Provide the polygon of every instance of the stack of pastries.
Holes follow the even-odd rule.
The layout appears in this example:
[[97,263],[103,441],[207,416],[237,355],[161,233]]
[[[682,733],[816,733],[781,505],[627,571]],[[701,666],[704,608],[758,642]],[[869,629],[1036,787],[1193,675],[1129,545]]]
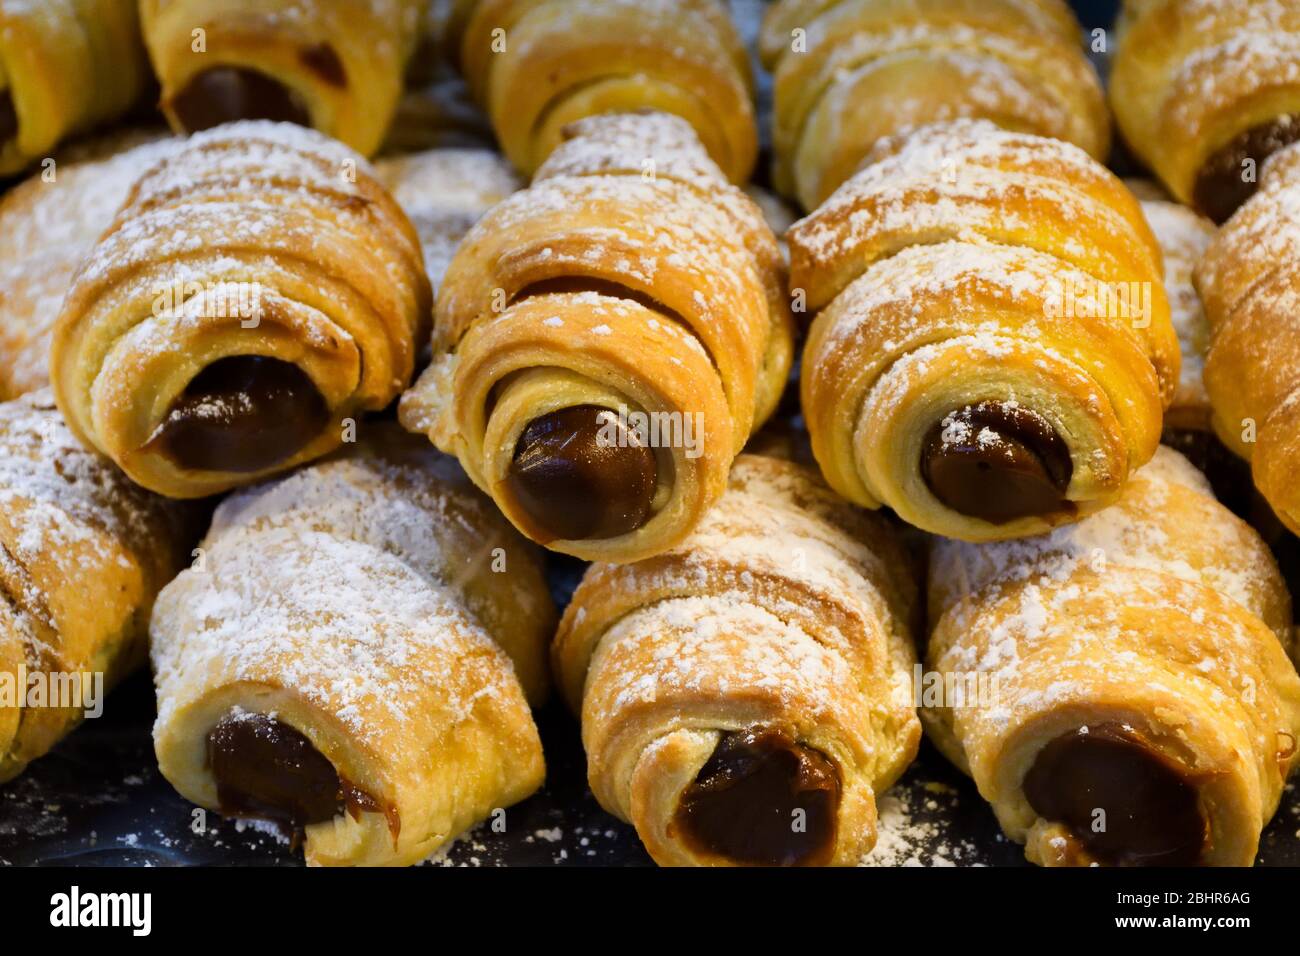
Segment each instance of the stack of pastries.
[[[1293,307],[1300,257],[1300,0],[1125,0],[1116,34],[1109,102],[1064,0],[778,0],[744,30],[720,0],[373,0],[354,9],[324,0],[71,0],[46,10],[0,1],[0,173],[39,170],[0,199],[0,685],[66,675],[97,689],[150,662],[159,707],[152,737],[161,774],[189,801],[223,815],[268,821],[315,865],[411,865],[538,791],[546,774],[536,711],[555,688],[585,749],[590,790],[661,865],[853,865],[869,859],[880,832],[879,800],[916,758],[923,736],[970,779],[1009,837],[1038,865],[1250,865],[1300,754],[1300,685],[1287,584],[1263,537],[1221,502],[1197,464],[1244,458],[1233,474],[1291,531],[1300,531],[1300,332]],[[0,781],[18,775],[94,710],[79,700],[17,698],[0,708]],[[1127,148],[1159,181],[1122,180],[1109,170],[1112,109]],[[546,551],[591,562],[561,611]],[[70,138],[147,109],[153,98],[163,120],[72,144]],[[760,131],[754,62],[772,71],[772,130]],[[807,214],[795,223],[753,177]]]

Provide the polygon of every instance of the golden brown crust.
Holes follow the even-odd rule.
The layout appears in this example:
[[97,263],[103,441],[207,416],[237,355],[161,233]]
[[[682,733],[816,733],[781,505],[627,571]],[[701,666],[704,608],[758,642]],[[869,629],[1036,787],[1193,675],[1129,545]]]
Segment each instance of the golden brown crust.
[[675,114],[690,122],[711,156],[733,182],[745,182],[752,170],[758,148],[748,56],[721,3],[712,0],[482,0],[453,16],[449,36],[458,38],[459,62],[476,97],[488,111],[505,154],[529,177],[563,139],[563,127],[588,115],[652,108]]
[[327,865],[398,865],[418,862],[492,812],[529,796],[543,781],[543,755],[528,704],[542,702],[547,688],[546,643],[556,618],[536,554],[469,484],[453,462],[391,424],[366,425],[359,445],[278,481],[227,497],[201,547],[202,565],[180,575],[160,596],[149,633],[160,708],[154,742],[162,772],[188,800],[217,809],[216,782],[205,760],[207,735],[216,723],[236,710],[273,715],[305,736],[342,776],[388,810],[345,814],[306,827],[304,850],[309,863]]
[[913,758],[920,734],[911,697],[914,651],[909,628],[916,595],[907,557],[884,522],[845,503],[802,466],[747,454],[737,460],[727,492],[688,540],[667,553],[630,565],[592,565],[562,619],[552,652],[563,694],[582,717],[590,785],[604,808],[635,825],[653,858],[662,865],[718,865],[730,862],[686,843],[673,824],[682,791],[695,778],[724,732],[773,727],[831,759],[842,781],[832,864],[855,864],[875,843],[875,797],[892,783]]
[[[97,690],[106,690],[144,661],[149,611],[160,588],[189,560],[191,546],[197,537],[199,513],[191,506],[166,501],[133,485],[104,459],[85,450],[63,423],[47,389],[0,405],[0,638],[0,675],[5,703],[0,708],[0,782],[16,776],[32,760],[46,753],[81,720],[84,712],[104,703],[91,700]],[[81,680],[80,703],[29,698],[24,676],[51,688],[64,681]]]
[[[578,404],[691,417],[705,430],[698,447],[658,448],[672,465],[661,470],[658,509],[644,525],[626,534],[599,540],[546,542],[550,547],[590,559],[629,561],[666,549],[682,539],[721,492],[732,459],[751,433],[774,409],[790,369],[793,325],[784,291],[784,261],[759,209],[721,175],[684,122],[665,113],[596,116],[573,125],[572,138],[543,165],[532,187],[499,204],[473,228],[459,248],[437,297],[433,364],[401,403],[402,422],[458,458],[478,485],[488,491],[521,530],[530,525],[501,489],[521,433],[534,418]],[[531,292],[539,283],[568,279],[593,291]]]
[[[51,349],[51,377],[60,406],[82,439],[118,463],[136,482],[173,497],[198,497],[224,490],[314,458],[339,445],[344,420],[389,404],[408,382],[429,320],[430,291],[415,230],[363,160],[344,146],[298,126],[255,122],[226,125],[194,136],[145,172],[115,221],[88,257],[64,303]],[[292,457],[257,472],[187,469],[147,443],[197,373],[224,357],[262,355],[298,366],[319,392],[327,410],[328,424]]]
[[853,173],[876,141],[924,124],[963,118],[985,118],[1013,130],[1068,140],[1103,160],[1109,148],[1109,121],[1099,79],[1079,48],[1079,27],[1065,3],[1055,0],[783,0],[771,7],[765,20],[760,49],[775,78],[774,142],[776,187],[813,210]]
[[1081,516],[1114,500],[1130,471],[1150,458],[1160,437],[1162,411],[1175,394],[1180,358],[1161,275],[1160,251],[1137,202],[1119,180],[1077,148],[1065,143],[1002,130],[987,121],[956,121],[879,143],[861,170],[819,209],[790,229],[791,285],[816,315],[803,359],[802,404],[817,459],[831,487],[862,506],[888,505],[909,522],[930,531],[971,540],[1008,538],[1043,532],[1070,514],[1023,517],[1000,524],[958,513],[933,495],[921,472],[922,445],[933,424],[973,403],[995,400],[1026,407],[1048,421],[1069,447],[1073,473],[1064,495]]
[[1045,537],[987,545],[937,541],[932,554],[928,672],[985,678],[995,697],[979,706],[926,706],[921,715],[940,750],[972,776],[1011,839],[1025,843],[1029,860],[1046,865],[1087,864],[1089,856],[1060,822],[1041,818],[1025,797],[1023,778],[1046,743],[1081,727],[1115,724],[1131,727],[1195,780],[1210,836],[1201,863],[1249,866],[1254,858],[1261,830],[1277,806],[1286,776],[1296,761],[1300,726],[1300,681],[1288,657],[1292,641],[1290,597],[1267,548],[1253,531],[1214,500],[1204,477],[1177,453],[1163,447],[1148,466],[1136,474],[1115,506]]

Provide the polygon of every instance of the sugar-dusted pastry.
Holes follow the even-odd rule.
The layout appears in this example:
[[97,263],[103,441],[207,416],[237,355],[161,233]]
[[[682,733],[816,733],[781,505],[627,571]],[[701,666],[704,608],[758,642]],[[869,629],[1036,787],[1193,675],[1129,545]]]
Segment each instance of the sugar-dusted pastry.
[[168,501],[134,486],[106,460],[84,449],[62,421],[47,389],[0,404],[0,782],[10,779],[47,752],[86,716],[102,714],[104,693],[144,661],[149,613],[158,591],[188,560],[199,530],[199,516],[191,505]]
[[161,84],[161,108],[175,130],[191,132],[242,119],[261,119],[309,125],[369,156],[380,147],[401,95],[407,64],[420,38],[427,0],[366,0],[362,3],[333,0],[140,0],[142,28],[150,59]]
[[51,376],[57,399],[74,432],[146,487],[173,497],[198,497],[222,491],[315,458],[337,446],[356,416],[388,405],[408,383],[429,322],[431,296],[416,232],[360,155],[321,134],[294,125],[251,121],[196,134],[145,170],[116,219],[89,255],[67,296],[52,339]]
[[1209,341],[1209,326],[1199,294],[1193,284],[1193,271],[1215,236],[1216,229],[1213,223],[1193,210],[1150,192],[1144,195],[1135,190],[1141,202],[1144,215],[1161,249],[1164,267],[1164,282],[1174,329],[1180,345],[1181,365],[1180,377],[1170,406],[1165,412],[1164,425],[1166,430],[1202,431],[1210,428],[1210,402],[1203,380],[1204,360]]
[[1300,54],[1300,1],[1290,0],[1125,0],[1117,27],[1117,44],[1110,84],[1110,98],[1118,124],[1130,147],[1161,179],[1176,198],[1222,224],[1256,189],[1260,166],[1270,155],[1300,138],[1300,76],[1294,67]]
[[528,704],[541,702],[547,688],[546,643],[556,616],[536,556],[465,479],[455,463],[391,424],[371,424],[359,444],[287,477],[232,495],[219,507],[196,564],[162,591],[149,629],[159,711],[153,738],[161,772],[185,798],[226,815],[264,819],[303,836],[307,862],[325,865],[410,864],[421,860],[489,814],[529,796],[543,781],[543,754]]
[[960,118],[983,117],[1007,128],[1070,141],[1104,162],[1109,148],[1109,119],[1099,79],[1080,48],[1080,27],[1064,0],[780,0],[769,8],[760,44],[763,59],[775,75],[774,147],[776,158],[774,177],[778,188],[812,210],[852,174],[877,140],[921,125]]
[[54,166],[15,186],[0,198],[0,400],[6,400],[49,384],[48,363],[52,330],[63,300],[80,265],[126,199],[139,173],[178,142],[155,131],[130,131],[101,138],[60,153]]
[[493,206],[521,188],[523,184],[505,159],[494,151],[478,148],[438,148],[380,160],[374,164],[376,178],[392,195],[414,226],[423,251],[426,274],[435,290],[440,283],[460,241],[474,224]]
[[460,4],[448,27],[462,69],[476,98],[486,109],[505,153],[525,175],[531,176],[563,138],[564,127],[578,119],[604,113],[648,108],[678,115],[691,124],[711,157],[733,182],[745,182],[754,166],[757,147],[749,57],[723,5],[716,0],[480,0]]
[[988,697],[977,706],[926,706],[921,713],[928,732],[945,755],[971,776],[1010,838],[1025,845],[1029,860],[1045,865],[1250,865],[1300,749],[1300,681],[1288,657],[1292,642],[1290,596],[1266,546],[1252,530],[1215,501],[1203,476],[1175,451],[1163,448],[1130,482],[1116,505],[1044,537],[984,545],[937,541],[932,554],[929,601],[932,627],[926,671],[954,676],[954,684],[983,686]]
[[432,365],[401,401],[401,421],[459,459],[469,474],[527,536],[556,550],[593,560],[630,561],[664,550],[681,541],[722,492],[733,457],[776,405],[790,365],[793,333],[781,252],[759,209],[723,176],[684,121],[667,113],[606,114],[579,121],[539,171],[531,187],[504,200],[476,224],[459,247],[437,295]]
[[70,136],[119,118],[140,100],[148,81],[148,65],[141,40],[136,0],[3,0],[0,4],[0,176],[12,175],[48,156],[55,146]]
[[1073,144],[1004,130],[983,120],[958,120],[880,142],[859,172],[788,233],[793,291],[815,315],[802,361],[801,401],[817,460],[831,486],[860,506],[891,506],[904,520],[925,530],[973,541],[1036,535],[1114,502],[1131,471],[1150,459],[1160,438],[1162,415],[1179,382],[1179,349],[1163,288],[1160,251],[1135,198],[1112,174]]
[[902,773],[915,754],[920,735],[913,699],[915,586],[908,557],[881,518],[856,509],[825,488],[812,471],[776,458],[747,455],[738,458],[725,495],[686,542],[663,554],[628,566],[594,564],[587,572],[565,613],[552,650],[558,678],[569,704],[581,715],[590,786],[604,809],[634,824],[650,855],[661,865],[853,865],[874,846],[876,835],[876,798]]
[[1294,265],[1300,253],[1300,147],[1290,147],[1273,156],[1264,166],[1260,189],[1220,231],[1196,269],[1195,281],[1202,297],[1210,328],[1210,343],[1203,377],[1213,406],[1213,430],[1228,448],[1250,462],[1255,484],[1283,524],[1300,533],[1300,311],[1296,307],[1300,273]]

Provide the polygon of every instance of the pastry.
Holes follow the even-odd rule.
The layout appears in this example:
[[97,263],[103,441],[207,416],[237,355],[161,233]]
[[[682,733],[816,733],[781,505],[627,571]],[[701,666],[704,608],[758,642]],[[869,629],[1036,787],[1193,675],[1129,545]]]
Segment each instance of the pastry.
[[913,760],[921,733],[913,702],[914,650],[910,630],[916,595],[907,557],[881,518],[855,509],[826,489],[811,470],[777,459],[746,455],[738,458],[725,495],[685,543],[659,556],[627,566],[591,565],[560,623],[552,653],[561,689],[581,720],[591,788],[604,809],[633,824],[650,854],[660,865],[854,865],[876,842],[876,799]]
[[774,178],[778,189],[813,210],[852,174],[877,140],[921,125],[960,118],[982,117],[1014,130],[1071,141],[1103,162],[1109,150],[1109,119],[1099,79],[1080,48],[1080,27],[1064,0],[780,0],[768,10],[760,47],[764,61],[774,73]]
[[1192,205],[1216,222],[1223,223],[1256,189],[1261,164],[1272,154],[1300,138],[1300,79],[1294,68],[1300,53],[1300,3],[1295,0],[1237,0],[1126,0],[1117,27],[1117,45],[1110,85],[1110,98],[1120,130],[1131,148],[1159,177],[1179,201]]
[[1115,500],[1130,472],[1151,458],[1161,434],[1162,415],[1179,382],[1179,350],[1163,288],[1160,252],[1137,202],[1118,179],[1078,148],[1064,142],[1004,130],[985,120],[957,120],[877,143],[862,168],[814,213],[789,230],[792,290],[815,317],[802,360],[801,399],[815,455],[831,487],[863,507],[890,506],[907,522],[933,532],[972,541],[1020,537],[1077,519]]
[[932,555],[929,601],[932,627],[926,669],[957,689],[975,687],[986,699],[923,700],[922,720],[940,751],[972,777],[1011,840],[1024,844],[1029,860],[1044,865],[1250,865],[1297,755],[1300,732],[1300,681],[1288,657],[1292,642],[1290,597],[1267,548],[1252,530],[1215,501],[1203,476],[1176,452],[1163,448],[1132,479],[1115,506],[1044,537],[984,545],[937,541]]
[[1300,336],[1295,300],[1300,278],[1292,264],[1300,253],[1300,148],[1289,148],[1273,156],[1264,166],[1260,188],[1220,231],[1196,269],[1195,281],[1202,297],[1210,327],[1210,341],[1203,378],[1213,407],[1213,430],[1229,449],[1249,461],[1255,484],[1276,515],[1293,532],[1300,531],[1300,429],[1297,425],[1297,410],[1300,406],[1300,369],[1295,358]]
[[471,91],[488,112],[504,153],[529,177],[561,141],[566,125],[590,115],[649,108],[675,114],[690,122],[711,157],[733,182],[744,183],[753,169],[757,148],[749,57],[723,6],[715,0],[481,0],[463,5],[448,27]]
[[7,400],[49,384],[48,361],[53,324],[78,268],[127,197],[139,173],[178,142],[153,131],[130,131],[111,135],[61,153],[53,166],[12,188],[0,198],[0,400]]
[[148,81],[147,63],[141,40],[136,0],[5,0],[0,3],[0,176],[9,176],[48,156],[52,148],[70,136],[119,118],[140,100]]
[[346,451],[277,481],[236,493],[222,503],[200,551],[201,563],[182,574],[160,594],[149,629],[159,708],[153,738],[161,772],[187,800],[226,815],[264,819],[302,837],[307,863],[323,865],[410,864],[421,860],[489,814],[529,796],[543,781],[543,754],[529,707],[547,692],[546,645],[555,614],[534,554],[465,479],[454,463],[391,424],[375,423]]
[[176,131],[191,132],[242,119],[261,119],[309,125],[369,156],[380,147],[402,93],[406,66],[420,39],[426,0],[369,0],[360,4],[331,0],[140,0],[142,28],[150,59],[161,84],[161,108]]
[[113,224],[93,249],[69,291],[54,331],[50,372],[57,399],[72,428],[87,444],[111,458],[139,484],[171,497],[197,497],[216,493],[310,460],[336,447],[361,414],[388,405],[408,383],[429,318],[431,297],[415,230],[360,156],[310,129],[251,120],[196,134],[144,172]]
[[522,187],[522,183],[506,160],[494,151],[480,148],[438,148],[379,160],[374,164],[376,178],[391,194],[415,228],[423,253],[425,271],[434,290],[439,286],[458,245],[470,228],[492,207]]
[[523,533],[546,546],[590,560],[633,561],[680,542],[723,490],[731,462],[754,428],[772,412],[785,382],[792,352],[791,320],[780,251],[758,208],[724,178],[684,121],[667,113],[604,114],[577,122],[528,188],[503,201],[474,226],[457,251],[437,296],[432,365],[401,401],[401,421],[456,457]]
[[0,404],[0,783],[16,776],[33,760],[45,754],[84,718],[102,713],[104,693],[144,661],[149,613],[158,591],[189,559],[199,528],[194,506],[165,500],[132,485],[109,462],[85,450],[62,422],[48,389]]

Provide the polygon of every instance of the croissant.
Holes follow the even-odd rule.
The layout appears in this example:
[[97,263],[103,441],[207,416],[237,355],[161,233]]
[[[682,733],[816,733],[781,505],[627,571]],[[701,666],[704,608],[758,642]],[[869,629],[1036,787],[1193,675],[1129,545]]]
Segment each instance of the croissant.
[[1039,533],[1097,510],[1115,499],[1131,471],[1151,458],[1179,377],[1179,349],[1161,279],[1160,251],[1133,196],[1110,172],[1071,144],[1003,130],[984,120],[959,120],[881,141],[860,171],[789,233],[792,289],[815,313],[802,362],[801,399],[816,458],[831,487],[866,508],[889,505],[906,521],[928,531],[968,540],[1002,539]]
[[1291,265],[1300,251],[1300,149],[1288,148],[1266,162],[1259,190],[1219,232],[1196,269],[1195,280],[1203,300],[1211,332],[1203,377],[1213,407],[1212,422],[1215,433],[1228,448],[1249,461],[1255,484],[1280,521],[1293,531],[1300,531],[1300,431],[1295,414],[1300,397],[1300,377],[1295,356],[1300,328],[1293,303],[1299,280]]
[[1259,168],[1271,154],[1300,138],[1300,79],[1293,68],[1300,53],[1300,1],[1228,2],[1217,0],[1125,0],[1118,24],[1118,41],[1110,83],[1110,98],[1120,130],[1133,152],[1155,172],[1179,201],[1192,205],[1216,222],[1223,223],[1256,190]]
[[177,143],[151,132],[131,131],[112,135],[60,157],[49,173],[36,174],[0,196],[0,400],[8,400],[49,384],[48,360],[53,327],[64,298],[79,267],[127,197],[140,172]]
[[551,651],[559,683],[570,705],[581,714],[590,786],[604,809],[633,824],[650,854],[660,865],[854,865],[876,842],[876,798],[900,775],[915,755],[921,733],[911,693],[915,658],[910,629],[916,594],[907,556],[882,518],[852,508],[818,481],[814,472],[778,459],[747,455],[738,458],[725,495],[684,544],[656,557],[626,566],[595,564],[589,568],[563,617]]
[[747,181],[757,155],[757,134],[752,102],[753,86],[748,54],[722,4],[712,0],[481,0],[459,4],[449,19],[449,41],[457,46],[459,63],[476,98],[487,110],[504,152],[525,175],[531,176],[563,139],[566,125],[590,115],[649,108],[678,115],[692,125],[711,157],[734,183]]
[[40,390],[0,405],[0,645],[0,783],[16,776],[33,760],[45,754],[87,715],[98,717],[106,691],[143,662],[150,608],[160,588],[184,565],[199,529],[194,506],[164,500],[133,485],[106,461],[84,449],[62,422],[48,390]]
[[719,172],[684,121],[668,114],[605,114],[579,121],[538,173],[532,186],[500,203],[470,230],[449,267],[437,298],[432,364],[400,404],[401,422],[457,458],[524,534],[551,548],[592,560],[631,561],[666,549],[681,541],[723,490],[731,462],[752,431],[775,407],[790,368],[793,332],[782,255],[758,208]]
[[51,376],[57,399],[71,427],[87,444],[111,458],[137,483],[171,497],[199,497],[219,492],[318,457],[338,445],[359,414],[388,405],[408,382],[429,316],[431,295],[414,229],[359,155],[317,133],[291,125],[249,121],[197,134],[145,171],[127,202],[82,267],[63,304],[51,345]]
[[419,861],[491,813],[530,795],[544,778],[543,755],[528,703],[540,703],[547,689],[546,642],[555,623],[554,609],[533,552],[470,486],[454,463],[394,426],[375,424],[347,452],[271,483],[234,494],[220,505],[195,567],[183,573],[160,594],[149,631],[159,707],[153,738],[161,772],[187,800],[227,815],[261,818],[303,837],[307,863],[320,865],[410,864]]
[[1132,479],[1115,506],[1047,536],[982,546],[940,540],[933,547],[929,599],[932,627],[925,674],[942,676],[944,692],[923,700],[922,720],[938,748],[973,779],[1011,840],[1025,844],[1027,858],[1042,865],[1250,865],[1296,758],[1300,726],[1300,681],[1288,657],[1292,641],[1290,597],[1267,548],[1252,530],[1215,501],[1203,476],[1176,452],[1164,448]]
[[11,175],[46,157],[51,149],[71,135],[119,118],[140,100],[149,78],[135,0],[61,0],[52,3],[5,2],[0,10],[0,177]]
[[779,190],[813,210],[850,176],[878,140],[924,124],[962,118],[985,118],[1010,129],[1071,141],[1103,162],[1109,150],[1109,118],[1098,76],[1079,48],[1079,25],[1064,0],[781,0],[769,8],[759,43],[763,60],[774,73],[774,180]]
[[368,0],[364,3],[342,3],[335,0],[140,0],[140,16],[147,50],[161,84],[161,107],[175,131],[191,132],[242,119],[274,120],[314,127],[369,156],[380,147],[401,95],[407,64],[420,39],[427,0]]

